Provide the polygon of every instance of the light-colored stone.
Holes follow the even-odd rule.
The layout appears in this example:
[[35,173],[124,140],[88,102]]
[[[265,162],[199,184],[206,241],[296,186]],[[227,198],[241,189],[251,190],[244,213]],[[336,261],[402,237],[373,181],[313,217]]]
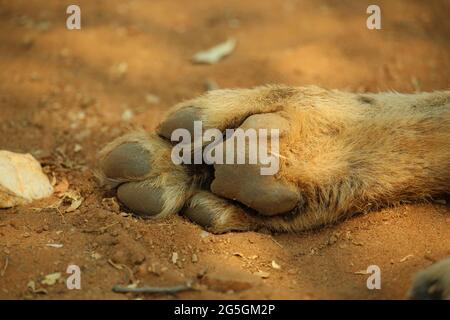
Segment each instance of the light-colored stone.
[[53,193],[53,188],[50,183],[48,178],[43,172],[40,164],[31,154],[19,154],[4,150],[0,150],[0,208],[6,208],[29,203],[34,200],[44,198],[49,196]]

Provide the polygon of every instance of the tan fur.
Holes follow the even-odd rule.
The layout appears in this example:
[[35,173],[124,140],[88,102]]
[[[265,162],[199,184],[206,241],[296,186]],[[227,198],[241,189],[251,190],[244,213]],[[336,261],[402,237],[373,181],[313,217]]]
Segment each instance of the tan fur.
[[316,87],[298,88],[295,93],[279,103],[285,105],[280,113],[290,120],[291,125],[288,138],[282,140],[281,153],[282,166],[277,178],[297,184],[301,194],[308,204],[305,210],[296,214],[294,218],[288,222],[276,218],[270,222],[273,229],[292,230],[302,230],[334,222],[339,219],[358,212],[365,212],[378,207],[395,204],[405,200],[420,200],[448,191],[450,186],[450,91],[407,95],[394,93],[367,94],[363,95],[324,90]]
[[275,178],[297,187],[305,205],[285,214],[271,217],[261,216],[246,210],[226,200],[200,192],[200,184],[184,166],[175,166],[169,161],[170,146],[154,135],[149,136],[142,133],[120,138],[102,151],[102,158],[119,143],[138,140],[157,157],[153,159],[151,177],[143,177],[156,185],[167,187],[166,208],[162,216],[179,211],[184,200],[186,206],[204,205],[216,213],[222,212],[222,216],[211,229],[216,232],[232,230],[251,230],[262,226],[281,231],[300,231],[331,223],[356,213],[363,212],[408,200],[422,200],[448,191],[450,183],[450,91],[414,94],[383,93],[373,94],[358,94],[323,89],[313,86],[296,88],[283,86],[266,86],[253,89],[215,90],[198,98],[178,104],[168,114],[168,118],[179,110],[194,108],[199,112],[198,120],[202,120],[204,128],[237,128],[249,115],[275,112],[289,121],[288,133],[283,135],[280,142],[280,170]]

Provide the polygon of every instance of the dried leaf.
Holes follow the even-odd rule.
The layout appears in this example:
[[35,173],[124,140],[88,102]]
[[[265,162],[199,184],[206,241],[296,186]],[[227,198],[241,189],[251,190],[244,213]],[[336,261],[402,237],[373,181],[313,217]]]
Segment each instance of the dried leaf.
[[71,204],[65,211],[66,213],[68,212],[72,212],[79,208],[82,203],[83,199],[84,198],[79,198],[81,199],[74,200]]
[[61,274],[62,273],[59,272],[55,273],[49,274],[45,276],[44,280],[41,281],[41,283],[47,285],[51,286],[55,284],[61,278]]
[[32,293],[39,294],[48,294],[48,291],[46,289],[40,288],[36,289],[36,285],[34,281],[32,280],[30,280],[27,285],[27,287]]
[[69,207],[65,209],[65,212],[72,212],[79,208],[82,203],[84,199],[77,191],[69,190],[62,195],[62,199],[64,202],[68,202],[70,203]]
[[236,40],[232,38],[222,43],[207,50],[196,53],[192,58],[193,62],[203,64],[214,64],[218,62],[225,57],[232,53],[235,48],[236,44]]

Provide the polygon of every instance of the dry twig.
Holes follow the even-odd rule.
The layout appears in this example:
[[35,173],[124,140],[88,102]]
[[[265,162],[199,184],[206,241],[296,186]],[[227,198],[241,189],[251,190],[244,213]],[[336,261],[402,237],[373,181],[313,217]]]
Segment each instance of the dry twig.
[[0,276],[3,277],[7,269],[9,262],[9,260],[8,255],[5,259],[5,263],[3,268],[1,272],[0,271]]
[[169,287],[150,287],[132,288],[119,286],[117,285],[113,287],[112,291],[118,293],[145,293],[149,294],[152,293],[175,294],[179,292],[193,290],[197,290],[191,286],[193,285],[189,281],[188,283],[180,285]]

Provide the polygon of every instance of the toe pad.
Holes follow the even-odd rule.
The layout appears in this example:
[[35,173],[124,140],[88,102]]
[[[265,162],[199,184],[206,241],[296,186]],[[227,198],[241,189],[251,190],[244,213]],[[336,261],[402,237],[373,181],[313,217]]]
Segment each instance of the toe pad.
[[153,216],[157,215],[162,212],[164,204],[162,197],[163,196],[163,192],[161,188],[153,187],[144,182],[132,182],[123,184],[118,188],[117,192],[117,196],[120,201],[131,210],[135,213],[139,215],[146,216]]
[[135,178],[145,176],[150,170],[150,155],[149,151],[145,149],[137,142],[133,142],[131,143],[125,143],[120,145],[110,152],[104,159],[101,164],[102,169],[105,175],[109,178],[114,179]]

